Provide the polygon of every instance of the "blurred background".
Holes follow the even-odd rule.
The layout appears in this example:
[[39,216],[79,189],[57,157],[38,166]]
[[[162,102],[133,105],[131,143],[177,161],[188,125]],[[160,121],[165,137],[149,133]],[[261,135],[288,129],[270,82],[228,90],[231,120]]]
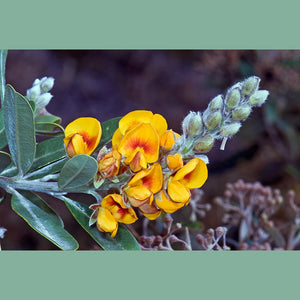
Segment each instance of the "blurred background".
[[[212,209],[202,221],[204,228],[219,226],[218,212],[213,203],[214,197],[223,195],[226,183],[242,179],[246,182],[260,182],[265,185],[281,189],[283,196],[290,189],[294,190],[299,199],[300,192],[300,51],[261,50],[103,50],[10,50],[7,57],[6,72],[6,82],[10,84],[19,92],[24,95],[35,79],[50,76],[55,77],[55,85],[51,92],[54,96],[47,108],[48,111],[61,117],[63,127],[78,117],[90,116],[102,121],[125,114],[135,109],[145,109],[164,115],[170,128],[180,133],[182,120],[189,111],[203,111],[211,99],[217,95],[226,93],[227,88],[251,75],[255,75],[261,78],[260,89],[266,89],[270,91],[269,99],[263,107],[255,109],[243,125],[239,133],[227,142],[225,151],[220,151],[218,142],[208,154],[210,161],[208,166],[209,178],[203,187],[205,202],[213,204]],[[12,211],[9,201],[4,201],[0,207],[0,226],[7,228],[4,239],[0,242],[3,250],[52,250],[57,248],[30,228],[25,222]],[[94,242],[76,222],[62,203],[54,199],[48,199],[64,220],[66,229],[78,239],[81,250],[97,249]],[[80,200],[80,196],[76,195],[72,198]]]

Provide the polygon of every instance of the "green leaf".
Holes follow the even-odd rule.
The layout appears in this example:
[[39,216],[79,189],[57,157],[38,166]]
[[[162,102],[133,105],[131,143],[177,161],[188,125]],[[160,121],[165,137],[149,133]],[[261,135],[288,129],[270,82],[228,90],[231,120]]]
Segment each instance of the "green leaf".
[[1,107],[0,112],[0,149],[4,148],[7,144],[7,140],[5,130],[4,119],[3,110]]
[[69,160],[67,162],[62,169],[60,175],[58,179],[58,186],[62,189],[67,190],[71,190],[78,187],[88,184],[93,179],[97,172],[98,166],[97,161],[92,157],[84,154],[80,154],[73,157]]
[[[61,121],[61,118],[53,115],[40,115],[42,116],[37,116],[35,119],[35,123],[36,133],[41,134],[48,135],[61,134],[64,132],[64,128],[60,125]],[[57,128],[59,128],[59,131],[53,131]]]
[[12,209],[28,223],[31,227],[58,247],[63,250],[74,250],[78,249],[78,244],[76,240],[63,228],[63,223],[60,217],[49,207],[47,203],[43,201],[40,197],[33,193],[28,191],[24,191],[20,192],[15,191],[12,197],[11,202]]
[[110,142],[114,133],[118,128],[119,124],[119,119],[120,121],[121,117],[115,117],[117,118],[113,118],[102,123],[101,124],[102,130],[102,134],[100,142],[97,148],[98,149],[102,148],[105,145]]
[[0,152],[0,172],[1,172],[11,164],[11,157],[8,153],[1,151]]
[[109,233],[103,233],[98,230],[95,226],[91,227],[89,225],[89,221],[90,217],[93,212],[87,205],[72,200],[64,197],[66,205],[74,217],[77,221],[87,232],[104,250],[141,250],[138,243],[134,237],[130,232],[123,224],[119,224],[118,232],[114,238],[111,238]]
[[0,50],[0,89],[1,105],[3,105],[5,89],[5,67],[7,54],[7,50]]
[[6,130],[6,134],[9,148],[12,159],[18,169],[19,173],[21,176],[27,172],[30,168],[34,159],[35,153],[35,136],[33,112],[31,107],[27,100],[21,95],[15,92],[11,86],[7,85],[5,91],[4,106],[3,104],[4,114],[4,121]]
[[36,153],[35,158],[31,167],[30,170],[31,171],[38,169],[53,162],[61,159],[65,157],[66,155],[63,139],[62,137],[54,137],[56,138],[51,138],[41,142],[36,146]]

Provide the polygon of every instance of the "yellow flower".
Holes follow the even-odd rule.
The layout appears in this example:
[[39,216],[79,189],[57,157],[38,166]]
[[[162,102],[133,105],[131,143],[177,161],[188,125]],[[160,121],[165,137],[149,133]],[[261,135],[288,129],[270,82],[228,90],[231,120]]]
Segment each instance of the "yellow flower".
[[185,205],[189,203],[191,195],[190,189],[196,188],[200,188],[205,182],[207,178],[208,173],[206,164],[201,159],[197,158],[193,158],[185,165],[177,171],[175,175],[169,178],[166,191],[161,191],[158,197],[155,198],[155,203],[157,207],[163,210],[168,213],[172,213]]
[[174,130],[171,129],[166,131],[162,134],[160,141],[160,146],[166,148],[164,149],[170,150],[175,143],[176,139],[177,139],[181,136],[177,133],[172,131]]
[[178,153],[174,155],[171,155],[167,156],[167,164],[169,168],[169,169],[173,170],[177,170],[181,168],[183,165],[183,161],[181,155]]
[[120,166],[121,156],[119,152],[115,149],[112,149],[111,151],[106,154],[98,156],[97,161],[98,159],[98,170],[100,174],[103,178],[108,178],[117,175],[119,171]]
[[133,128],[132,130],[128,131],[122,139],[118,147],[118,151],[125,157],[126,157],[125,164],[129,165],[132,171],[136,172],[147,168],[147,163],[154,163],[158,159],[159,151],[159,137],[154,127],[150,124],[141,123]]
[[118,228],[118,222],[128,224],[134,223],[138,219],[132,207],[128,208],[124,203],[121,195],[117,194],[110,194],[103,198],[100,208],[98,205],[94,207],[98,209],[97,222],[97,227],[99,231],[104,232],[110,232],[112,239],[116,235]]
[[157,208],[153,201],[152,204],[146,203],[142,205],[139,207],[139,211],[146,217],[150,220],[154,220],[156,219],[160,216],[161,212],[161,210]]
[[64,141],[66,149],[67,154],[71,157],[80,154],[85,154],[90,155],[95,149],[99,143],[102,134],[102,130],[100,122],[94,118],[86,117],[83,118],[79,118],[68,124],[65,130],[65,136]]
[[162,170],[160,164],[156,163],[149,168],[141,171],[136,174],[129,182],[127,186],[124,190],[131,205],[135,207],[139,207],[147,203],[151,206],[153,199],[153,194],[157,193],[162,188],[163,178]]

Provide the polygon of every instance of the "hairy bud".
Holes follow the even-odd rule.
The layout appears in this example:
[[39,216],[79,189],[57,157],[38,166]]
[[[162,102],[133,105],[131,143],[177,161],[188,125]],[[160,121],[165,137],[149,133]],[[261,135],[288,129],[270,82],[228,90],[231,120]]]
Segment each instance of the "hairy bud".
[[246,96],[248,96],[254,93],[258,88],[259,82],[260,82],[260,78],[256,76],[251,76],[253,77],[250,77],[244,81],[242,89],[242,94]]
[[266,100],[269,94],[269,92],[265,90],[258,90],[260,91],[256,91],[249,99],[249,104],[253,106],[261,106]]
[[239,130],[241,126],[241,123],[235,122],[237,123],[233,123],[222,126],[220,133],[221,136],[224,137],[229,137],[235,135]]
[[40,83],[41,89],[43,92],[47,92],[53,88],[54,84],[54,78],[50,77],[44,77],[41,81]]
[[39,97],[35,99],[37,109],[39,109],[48,105],[48,104],[52,98],[53,96],[49,93],[45,93],[39,96]]
[[214,144],[214,137],[211,135],[207,135],[197,140],[196,141],[194,145],[194,151],[198,153],[204,153],[210,151]]
[[222,119],[222,115],[220,111],[216,111],[205,115],[204,120],[203,119],[206,128],[211,131],[217,128],[219,125]]
[[246,103],[239,106],[232,111],[232,119],[236,121],[240,121],[246,119],[250,115],[251,111],[251,106],[248,104]]
[[183,126],[183,132],[184,132],[186,136],[190,136],[193,137],[200,134],[201,133],[203,128],[202,121],[201,113],[199,112],[190,112],[185,118],[183,121],[182,128]]
[[222,95],[219,95],[217,96],[211,100],[211,101],[208,106],[208,110],[212,112],[217,110],[221,110],[223,107],[223,99]]
[[231,89],[228,93],[225,100],[226,106],[227,108],[231,109],[235,108],[240,102],[241,100],[241,93],[239,88],[233,88],[235,89]]

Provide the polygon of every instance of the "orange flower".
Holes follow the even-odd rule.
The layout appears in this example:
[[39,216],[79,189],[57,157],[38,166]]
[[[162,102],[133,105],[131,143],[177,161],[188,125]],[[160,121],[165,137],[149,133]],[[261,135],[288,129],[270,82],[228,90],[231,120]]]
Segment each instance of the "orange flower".
[[166,131],[162,134],[160,142],[160,146],[168,150],[170,150],[173,146],[175,143],[176,139],[177,139],[181,136],[177,133],[172,131],[174,130],[171,129]]
[[112,239],[116,235],[118,228],[118,222],[128,224],[134,223],[138,219],[132,207],[128,208],[124,203],[121,195],[117,194],[110,194],[103,198],[101,205],[98,204],[90,206],[92,207],[90,208],[98,210],[97,221],[97,227],[99,231],[104,232],[110,232]]
[[103,178],[108,178],[117,175],[119,171],[120,166],[121,156],[119,152],[115,149],[112,149],[111,151],[106,154],[101,155],[97,157],[98,163],[98,170],[100,174]]
[[167,191],[163,191],[158,195],[160,196],[155,198],[155,204],[161,209],[168,213],[172,213],[185,205],[189,203],[191,195],[190,189],[196,188],[200,188],[205,182],[207,178],[207,168],[205,162],[198,158],[192,158],[189,162],[176,172],[176,174],[169,179],[167,185]]
[[137,173],[129,182],[127,186],[124,190],[131,205],[135,207],[139,207],[147,203],[151,206],[153,199],[153,194],[157,193],[161,189],[163,180],[163,176],[162,171],[160,164],[154,163],[149,169],[143,170]]
[[67,154],[71,157],[80,154],[85,154],[90,155],[95,149],[99,143],[102,134],[102,130],[100,122],[94,118],[87,117],[85,118],[79,118],[68,124],[65,130],[65,136],[64,141],[66,149]]
[[118,147],[118,151],[124,156],[126,157],[125,164],[129,165],[132,171],[136,172],[147,168],[147,163],[154,163],[158,159],[159,151],[159,137],[154,127],[150,124],[141,123],[133,128],[132,130],[128,131],[122,139]]

